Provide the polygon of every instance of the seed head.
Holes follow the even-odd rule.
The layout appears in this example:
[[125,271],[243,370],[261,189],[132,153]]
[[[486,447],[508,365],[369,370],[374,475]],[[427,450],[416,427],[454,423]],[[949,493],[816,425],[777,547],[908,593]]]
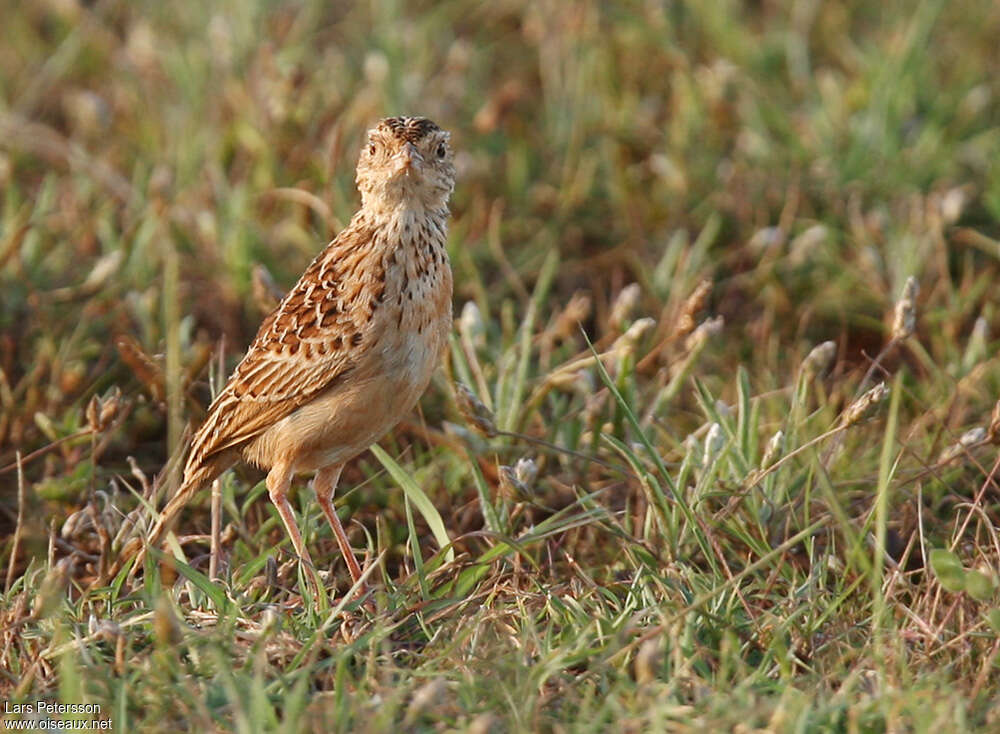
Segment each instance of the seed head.
[[516,464],[514,468],[516,479],[529,489],[533,486],[538,474],[538,467],[535,461],[529,457],[522,457]]
[[724,319],[721,315],[713,318],[709,318],[703,321],[688,337],[685,342],[685,346],[688,351],[693,351],[702,346],[712,337],[720,333],[724,324]]
[[696,434],[692,433],[687,435],[682,443],[685,453],[685,461],[689,461],[692,466],[699,469],[702,465],[702,459],[705,452],[701,443]]
[[944,449],[938,459],[938,464],[945,464],[957,458],[966,452],[970,448],[982,443],[986,441],[988,437],[988,431],[981,427],[976,427],[963,433],[957,442]]
[[945,193],[940,202],[940,211],[942,219],[946,225],[954,224],[961,216],[966,206],[968,199],[966,192],[961,188],[954,188]]
[[905,339],[914,334],[916,319],[916,300],[919,293],[919,284],[915,277],[910,276],[905,283],[900,299],[896,305],[892,333],[892,338],[897,341]]
[[709,466],[714,460],[725,444],[725,438],[721,426],[717,423],[712,423],[705,438],[704,451],[702,462],[703,466]]
[[620,329],[624,327],[625,323],[631,319],[639,302],[641,294],[640,286],[636,283],[631,283],[623,288],[619,293],[612,306],[609,322],[613,328]]
[[101,399],[95,394],[89,402],[86,409],[86,417],[90,431],[96,434],[102,432],[108,428],[118,414],[121,404],[121,391],[116,385]]
[[696,326],[695,316],[703,307],[711,290],[712,284],[711,280],[705,279],[700,282],[684,303],[674,331],[676,337],[685,336],[694,330]]
[[507,465],[500,465],[498,472],[502,494],[506,499],[518,501],[522,501],[528,498],[529,494],[529,488],[522,482],[518,478],[515,469]]
[[801,370],[803,374],[807,379],[811,379],[821,375],[829,368],[836,353],[836,343],[832,341],[825,341],[812,349],[803,361],[801,366]]
[[875,406],[882,402],[888,397],[890,390],[884,382],[876,385],[865,393],[851,404],[844,413],[841,424],[841,428],[846,428],[855,424],[862,420],[870,411]]
[[613,351],[618,351],[624,354],[629,354],[633,353],[641,340],[649,330],[655,327],[655,322],[652,318],[646,317],[637,320],[628,328],[626,332],[616,340],[612,348]]
[[764,453],[760,463],[761,469],[765,469],[773,465],[783,452],[784,448],[784,436],[783,431],[778,430],[769,440],[766,445]]
[[469,425],[476,431],[488,438],[496,437],[497,431],[494,415],[490,410],[469,387],[460,382],[456,382],[456,401],[458,409]]
[[476,347],[482,346],[485,341],[485,326],[479,309],[477,305],[474,301],[467,301],[463,306],[459,322],[459,330],[462,336],[472,345]]
[[565,339],[579,333],[579,325],[587,319],[591,312],[592,304],[591,297],[581,290],[573,294],[563,310],[556,318],[555,322],[548,333],[550,339]]

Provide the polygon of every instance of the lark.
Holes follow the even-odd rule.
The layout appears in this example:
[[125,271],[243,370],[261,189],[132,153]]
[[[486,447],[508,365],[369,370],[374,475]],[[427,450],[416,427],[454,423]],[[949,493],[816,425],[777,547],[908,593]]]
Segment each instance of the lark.
[[313,472],[316,498],[331,526],[354,583],[363,574],[333,505],[343,465],[375,443],[415,406],[441,359],[452,322],[452,276],[446,249],[448,203],[456,177],[449,133],[425,117],[386,118],[370,131],[356,167],[361,206],[346,228],[311,262],[297,283],[261,325],[254,341],[209,409],[206,419],[193,437],[180,488],[160,514],[149,536],[149,545],[159,544],[181,509],[197,491],[242,459],[267,471],[266,486],[300,561],[312,565],[287,496],[294,476]]

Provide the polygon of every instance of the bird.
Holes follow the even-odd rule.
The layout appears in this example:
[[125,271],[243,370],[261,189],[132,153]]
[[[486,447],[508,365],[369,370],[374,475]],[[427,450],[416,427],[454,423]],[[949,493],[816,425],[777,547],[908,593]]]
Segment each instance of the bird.
[[313,486],[317,500],[330,525],[354,584],[361,586],[362,571],[333,505],[343,465],[370,447],[412,409],[425,390],[444,353],[452,324],[452,274],[446,247],[449,201],[455,185],[455,168],[449,133],[425,117],[389,117],[378,122],[367,134],[355,171],[362,204],[346,226],[315,258],[265,321],[192,438],[179,489],[157,516],[134,568],[138,567],[146,547],[159,545],[183,507],[198,491],[242,459],[266,471],[266,488],[301,563],[312,565],[288,498],[294,476],[314,472]]

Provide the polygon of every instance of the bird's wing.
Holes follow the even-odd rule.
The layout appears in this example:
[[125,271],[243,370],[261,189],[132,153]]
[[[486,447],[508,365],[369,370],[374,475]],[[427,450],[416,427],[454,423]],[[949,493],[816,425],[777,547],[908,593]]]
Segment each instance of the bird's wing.
[[194,471],[211,455],[247,442],[330,388],[357,367],[359,356],[366,352],[374,333],[366,326],[381,301],[384,287],[384,265],[374,253],[371,232],[349,227],[317,257],[271,315],[262,324],[255,339],[223,390],[212,404],[204,423],[194,436],[185,474]]

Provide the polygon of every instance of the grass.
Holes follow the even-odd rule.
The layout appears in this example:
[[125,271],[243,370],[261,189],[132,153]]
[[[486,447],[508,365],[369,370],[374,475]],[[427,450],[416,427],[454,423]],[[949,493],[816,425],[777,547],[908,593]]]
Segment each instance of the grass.
[[[315,2],[134,3],[69,1],[19,4],[0,23],[0,529],[0,699],[98,704],[117,730],[280,731],[991,731],[997,727],[1000,639],[997,441],[1000,238],[1000,11],[987,0],[862,3],[377,3],[356,7]],[[456,326],[449,356],[415,414],[345,470],[339,501],[355,547],[367,549],[377,611],[358,610],[334,542],[303,481],[295,507],[331,599],[312,602],[258,474],[241,470],[222,479],[223,579],[208,582],[209,496],[191,503],[172,565],[149,564],[143,581],[107,577],[124,518],[149,515],[140,499],[250,339],[273,298],[266,274],[285,289],[356,208],[352,166],[368,124],[391,113],[424,113],[452,130],[461,159],[448,247],[456,277]],[[895,315],[900,300],[911,303],[913,333]],[[920,293],[903,299],[910,276]]]

